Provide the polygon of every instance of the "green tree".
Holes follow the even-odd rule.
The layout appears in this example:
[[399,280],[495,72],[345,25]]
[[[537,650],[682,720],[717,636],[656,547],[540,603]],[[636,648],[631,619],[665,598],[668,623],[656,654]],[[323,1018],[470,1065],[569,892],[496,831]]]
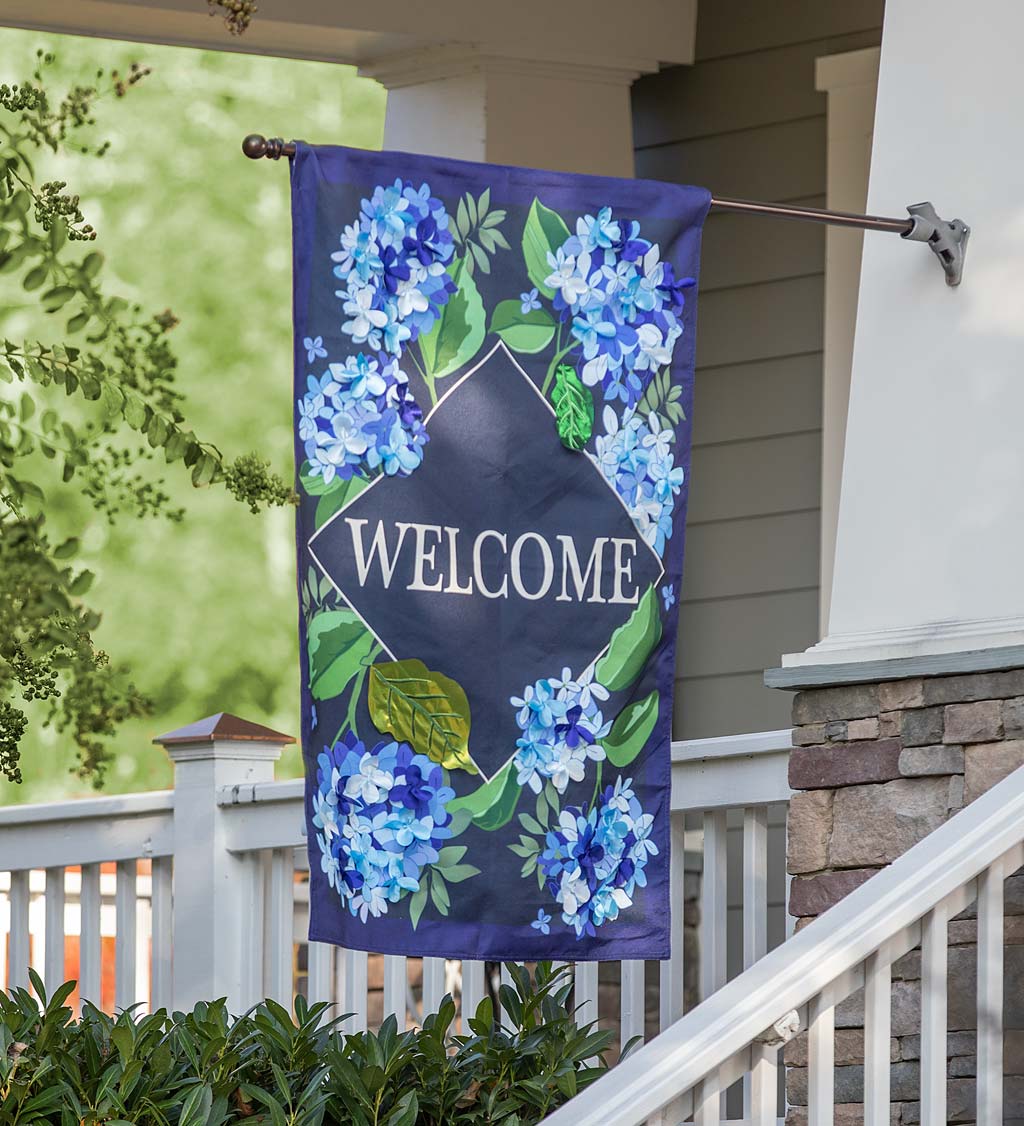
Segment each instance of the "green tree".
[[[252,523],[215,490],[191,497],[187,474],[156,485],[152,464],[138,474],[137,445],[112,440],[133,423],[157,451],[185,460],[199,484],[222,482],[244,500],[283,499],[287,490],[255,459],[225,465],[216,449],[191,438],[181,415],[201,434],[215,433],[226,448],[256,441],[262,456],[284,466],[290,454],[287,187],[284,168],[250,166],[237,152],[238,139],[249,128],[338,139],[343,107],[360,107],[344,140],[378,143],[383,94],[346,68],[147,47],[143,56],[156,69],[117,116],[104,114],[102,131],[114,141],[112,154],[74,170],[84,203],[74,203],[66,188],[43,190],[43,171],[30,181],[43,204],[23,208],[17,183],[0,202],[16,243],[37,239],[0,281],[22,297],[9,303],[2,328],[34,405],[3,387],[5,436],[18,459],[3,469],[31,486],[56,469],[44,506],[50,524],[62,530],[31,549],[47,560],[47,578],[75,608],[89,580],[53,552],[74,550],[98,579],[91,595],[106,611],[102,625],[84,611],[61,644],[59,676],[84,688],[62,694],[55,718],[68,732],[35,730],[22,738],[35,798],[67,791],[62,769],[75,736],[88,769],[103,759],[101,735],[126,720],[110,782],[120,788],[163,783],[166,770],[146,744],[156,731],[225,707],[282,725],[293,721],[295,692],[294,587],[288,514]],[[102,344],[85,344],[95,325],[74,320],[93,307],[90,323],[105,314],[131,325],[134,351],[85,372],[70,394],[51,400],[55,375]],[[47,115],[60,143],[90,116],[94,96],[77,92],[64,108],[17,106],[25,90],[5,95],[22,131],[31,127],[24,114]],[[89,238],[61,240],[62,226],[88,237],[81,211],[101,229],[127,303],[103,314],[97,302],[109,301]],[[103,82],[129,84],[134,77],[124,45],[68,40],[60,45],[63,72],[101,55],[121,76]],[[132,678],[152,699],[156,720],[139,719],[143,702],[125,678],[71,644],[84,632],[131,665]],[[181,360],[178,382],[170,381],[169,317],[145,318],[133,308],[140,291],[172,304],[184,321],[172,334]],[[76,333],[84,337],[79,356],[31,352],[36,337],[66,345]],[[21,534],[43,509],[37,496],[19,497]],[[35,290],[22,288],[30,273],[46,263],[47,275]],[[25,58],[28,36],[4,31]],[[53,271],[65,260],[80,273],[57,278]],[[42,721],[47,711],[14,703],[6,701]],[[70,482],[61,482],[69,455],[75,470]],[[8,683],[27,676],[8,663]],[[186,523],[165,519],[188,507]],[[23,609],[12,600],[9,611],[24,621]],[[163,515],[142,525],[134,515]],[[338,100],[324,105],[324,89]]]

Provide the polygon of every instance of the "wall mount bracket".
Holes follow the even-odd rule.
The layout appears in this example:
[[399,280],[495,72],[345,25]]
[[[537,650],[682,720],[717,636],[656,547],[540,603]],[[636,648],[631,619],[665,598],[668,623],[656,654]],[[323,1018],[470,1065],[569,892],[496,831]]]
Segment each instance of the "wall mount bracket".
[[958,286],[962,279],[970,227],[960,219],[945,221],[938,216],[932,203],[928,201],[908,206],[907,210],[912,219],[912,227],[900,236],[906,240],[925,242],[940,261],[949,287]]

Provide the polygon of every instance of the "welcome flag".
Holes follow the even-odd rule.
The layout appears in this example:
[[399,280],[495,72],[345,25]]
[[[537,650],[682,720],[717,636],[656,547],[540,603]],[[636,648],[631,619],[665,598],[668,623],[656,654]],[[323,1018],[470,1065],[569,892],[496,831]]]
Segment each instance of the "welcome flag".
[[293,163],[295,374],[303,746],[306,760],[311,939],[385,953],[490,959],[663,959],[669,955],[670,740],[676,630],[687,503],[697,267],[702,225],[710,200],[702,189],[299,144]]

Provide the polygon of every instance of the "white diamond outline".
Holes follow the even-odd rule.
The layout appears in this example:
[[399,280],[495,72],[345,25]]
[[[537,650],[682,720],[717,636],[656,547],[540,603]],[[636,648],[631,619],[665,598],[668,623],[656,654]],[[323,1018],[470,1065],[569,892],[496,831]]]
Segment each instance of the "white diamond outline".
[[[397,660],[393,652],[351,602],[314,552],[313,543],[321,533],[346,512],[349,507],[364,496],[381,481],[387,479],[386,474],[381,474],[328,519],[307,541],[306,548],[312,560],[351,610],[375,639],[392,661]],[[515,357],[503,340],[499,339],[491,349],[459,378],[437,401],[426,416],[423,423],[425,429],[440,408],[462,384],[489,361],[500,349],[537,395],[552,417],[556,417],[555,410],[541,390]],[[584,450],[584,455],[599,477],[623,508],[635,529],[636,524],[625,502],[605,476],[593,455]],[[468,755],[485,784],[502,772],[515,757],[515,750],[489,777],[468,751]],[[658,564],[659,572],[653,584],[656,588],[666,574],[663,560],[636,529],[640,543],[649,550]],[[592,669],[609,648],[610,640],[576,676],[583,676]]]

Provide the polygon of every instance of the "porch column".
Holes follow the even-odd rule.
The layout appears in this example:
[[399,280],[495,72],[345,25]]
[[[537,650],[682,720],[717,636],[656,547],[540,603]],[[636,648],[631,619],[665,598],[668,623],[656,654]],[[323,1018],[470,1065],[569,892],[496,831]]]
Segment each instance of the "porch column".
[[[1024,86],[1017,45],[1024,30],[1024,7],[1012,0],[980,0],[967,18],[957,0],[892,0],[886,5],[867,210],[896,215],[908,204],[930,199],[944,218],[960,217],[972,227],[964,279],[959,289],[946,286],[934,256],[923,247],[881,234],[865,235],[830,613],[826,638],[808,651],[783,658],[785,667],[922,657],[999,648],[1003,663],[1024,662],[1024,591],[1020,561],[1024,544],[1024,373],[1024,162],[1010,138],[1017,134]],[[949,52],[935,47],[940,28],[954,45]]]
[[426,49],[384,57],[361,65],[359,73],[379,80],[388,90],[384,148],[470,160],[627,177],[634,175],[630,85],[646,69],[655,69],[654,64],[624,57],[622,63],[588,64],[531,58],[526,54],[458,46]]
[[[943,219],[961,218],[972,227],[963,283],[950,289],[930,251],[879,233],[864,236],[831,602],[824,640],[765,674],[768,685],[800,690],[794,699],[787,860],[792,878],[788,908],[802,927],[1024,762],[1024,590],[1020,562],[1024,540],[1024,317],[1024,165],[1012,143],[1024,91],[1016,45],[1024,32],[1024,10],[1012,0],[979,0],[967,18],[954,0],[887,0],[881,49],[867,211],[896,216],[905,205],[931,199]],[[975,1122],[976,923],[969,910],[949,923],[947,1122]],[[913,951],[893,965],[890,1059],[893,1121],[917,1122],[922,998],[920,959]],[[1008,879],[1005,932],[1006,1121],[1024,1118],[1024,1011],[1018,1002],[1024,988],[1024,874]],[[856,995],[836,1009],[836,1123],[863,1121],[863,1000]],[[807,1122],[807,1047],[799,1039],[787,1048],[789,1123]]]

